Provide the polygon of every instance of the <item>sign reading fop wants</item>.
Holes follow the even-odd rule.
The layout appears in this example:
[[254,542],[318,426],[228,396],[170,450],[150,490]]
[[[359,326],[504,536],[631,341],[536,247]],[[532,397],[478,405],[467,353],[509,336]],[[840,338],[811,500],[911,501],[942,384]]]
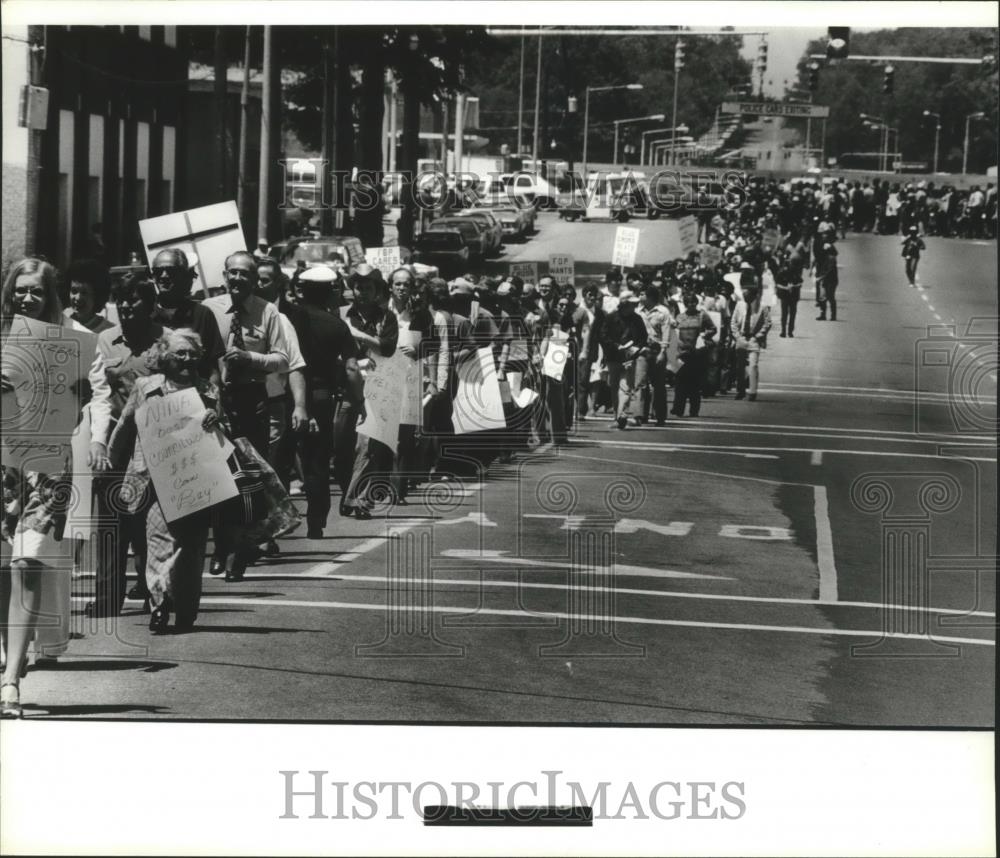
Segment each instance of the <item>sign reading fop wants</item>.
[[549,254],[548,273],[560,283],[573,282],[575,275],[575,261],[573,255],[563,254]]

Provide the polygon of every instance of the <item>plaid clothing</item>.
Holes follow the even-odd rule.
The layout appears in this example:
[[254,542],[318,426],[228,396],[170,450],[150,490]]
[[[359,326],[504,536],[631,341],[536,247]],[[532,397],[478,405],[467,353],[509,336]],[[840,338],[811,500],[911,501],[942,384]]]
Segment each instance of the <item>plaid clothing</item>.
[[72,499],[71,482],[71,466],[68,460],[63,473],[55,476],[33,471],[26,471],[6,466],[0,466],[2,476],[3,514],[0,524],[0,536],[9,543],[13,543],[15,534],[27,530],[32,530],[42,534],[51,534],[57,541],[61,540],[66,521],[68,507]]

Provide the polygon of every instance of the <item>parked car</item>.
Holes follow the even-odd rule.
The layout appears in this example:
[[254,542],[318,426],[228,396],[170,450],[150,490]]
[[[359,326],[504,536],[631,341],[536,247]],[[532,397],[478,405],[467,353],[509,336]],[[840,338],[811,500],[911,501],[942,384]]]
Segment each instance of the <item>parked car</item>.
[[467,208],[454,213],[449,217],[459,217],[474,220],[483,225],[488,244],[487,256],[494,256],[500,253],[503,243],[503,228],[501,222],[493,212],[488,209],[476,208]]
[[279,263],[286,276],[291,277],[299,266],[310,267],[327,264],[332,253],[339,253],[349,265],[355,266],[366,261],[364,248],[360,240],[353,236],[342,235],[294,238],[271,247],[271,254]]
[[425,228],[416,239],[417,254],[422,262],[430,260],[444,266],[451,263],[475,261],[484,258],[487,245],[487,240],[482,224],[470,218],[461,218],[447,217],[435,221]]
[[499,220],[505,239],[511,239],[522,240],[535,233],[536,229],[535,224],[537,212],[533,206],[521,207],[511,204],[492,205],[487,208]]

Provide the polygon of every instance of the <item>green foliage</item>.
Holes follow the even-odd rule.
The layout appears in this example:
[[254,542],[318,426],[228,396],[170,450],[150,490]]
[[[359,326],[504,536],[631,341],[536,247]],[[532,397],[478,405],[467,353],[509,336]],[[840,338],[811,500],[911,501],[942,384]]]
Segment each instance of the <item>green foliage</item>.
[[[860,112],[884,117],[892,127],[898,127],[903,160],[933,162],[935,118],[923,116],[924,109],[941,114],[939,170],[949,172],[961,172],[966,115],[982,110],[987,116],[972,123],[969,153],[969,172],[982,172],[997,163],[998,73],[971,65],[895,62],[895,93],[890,97],[882,94],[883,64],[848,61],[831,66],[821,61],[820,84],[813,101],[831,107],[826,134],[826,154],[841,157],[845,152],[874,151],[878,148],[878,132],[863,127]],[[981,58],[997,51],[996,30],[962,28],[948,29],[908,28],[852,33],[851,55],[885,55]],[[825,52],[825,42],[821,40],[811,42],[799,64],[799,88],[807,89],[809,54]]]

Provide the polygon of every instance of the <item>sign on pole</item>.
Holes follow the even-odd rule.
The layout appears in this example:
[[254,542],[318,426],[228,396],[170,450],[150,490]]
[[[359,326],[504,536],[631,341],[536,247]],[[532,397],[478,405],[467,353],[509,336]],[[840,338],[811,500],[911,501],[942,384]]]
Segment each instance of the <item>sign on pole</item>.
[[831,109],[827,106],[799,103],[740,102],[724,102],[721,107],[721,114],[734,114],[814,118],[827,118]]
[[538,264],[534,262],[522,262],[518,263],[509,263],[509,276],[519,276],[525,282],[536,283],[538,279]]
[[678,235],[681,247],[682,253],[686,258],[691,253],[697,251],[697,240],[698,228],[696,219],[692,216],[688,215],[678,219]]
[[548,268],[548,272],[551,277],[555,278],[559,284],[572,283],[575,277],[575,261],[573,255],[563,254],[550,254]]
[[170,248],[179,249],[197,258],[196,268],[198,279],[192,286],[192,292],[208,291],[214,284],[222,283],[225,258],[234,252],[247,250],[236,202],[230,201],[138,221],[148,265],[152,265],[153,260],[159,251]]
[[201,425],[206,409],[196,389],[189,388],[147,400],[137,409],[135,416],[139,442],[165,519],[170,522],[237,496],[238,491],[227,461],[234,448],[218,429],[206,430]]
[[397,246],[385,247],[368,248],[364,251],[367,263],[378,269],[387,278],[394,271],[402,265],[401,247]]
[[640,233],[638,228],[619,226],[616,230],[612,262],[612,266],[629,267],[634,266],[636,258]]

